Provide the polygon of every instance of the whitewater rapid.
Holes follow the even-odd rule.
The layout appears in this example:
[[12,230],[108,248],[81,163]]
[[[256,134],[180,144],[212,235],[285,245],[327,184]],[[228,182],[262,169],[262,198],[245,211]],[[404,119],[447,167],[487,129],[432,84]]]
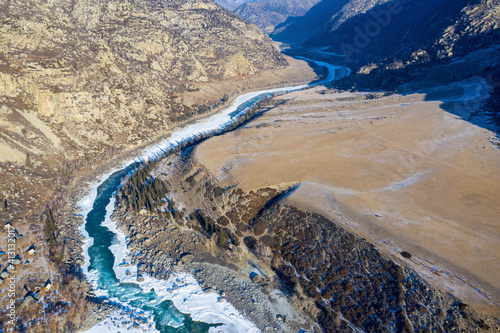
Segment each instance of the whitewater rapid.
[[[134,312],[143,314],[145,319],[143,324],[138,327],[121,312],[116,311],[86,332],[119,332],[125,330],[129,332],[159,332],[154,326],[154,318],[152,314],[117,299],[109,296],[109,290],[101,289],[99,285],[99,271],[90,268],[90,260],[89,249],[94,243],[94,238],[90,237],[86,229],[87,219],[94,206],[98,193],[98,188],[113,174],[130,166],[135,163],[148,160],[160,156],[170,149],[200,134],[212,134],[217,130],[223,130],[238,120],[238,116],[246,112],[248,108],[234,115],[240,106],[258,97],[278,93],[294,91],[326,83],[335,80],[337,71],[343,67],[315,61],[320,66],[327,67],[329,76],[320,82],[313,84],[270,89],[247,93],[239,96],[226,108],[219,113],[207,119],[184,127],[174,132],[170,138],[159,144],[144,151],[140,156],[125,163],[120,167],[104,175],[99,182],[93,184],[88,194],[77,203],[85,220],[79,229],[84,237],[83,245],[84,261],[83,271],[87,279],[92,285],[96,296],[108,297],[109,300],[129,308]],[[122,283],[135,284],[145,292],[153,290],[161,301],[170,300],[181,313],[189,314],[193,320],[211,324],[223,324],[216,327],[211,327],[208,332],[260,332],[256,325],[247,319],[232,305],[216,293],[205,293],[192,275],[185,273],[172,275],[168,280],[161,280],[142,274],[143,280],[138,281],[137,267],[132,265],[131,255],[127,247],[125,234],[117,228],[116,224],[111,219],[115,201],[113,196],[106,206],[106,214],[101,224],[111,231],[115,237],[113,244],[109,247],[114,257],[113,269],[117,279]],[[176,327],[183,324],[181,320],[174,317],[170,319],[169,326]],[[347,76],[351,72],[347,68]]]

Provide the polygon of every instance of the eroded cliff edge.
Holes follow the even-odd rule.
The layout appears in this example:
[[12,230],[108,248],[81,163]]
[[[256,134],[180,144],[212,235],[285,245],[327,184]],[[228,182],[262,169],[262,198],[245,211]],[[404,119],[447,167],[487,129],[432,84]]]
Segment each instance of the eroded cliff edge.
[[[370,190],[362,190],[363,186],[376,187],[377,215],[394,232],[402,223],[388,219],[388,212],[407,214],[393,197],[405,198],[409,195],[429,196],[428,188],[415,185],[433,178],[423,178],[410,182],[403,180],[426,169],[428,174],[440,153],[448,150],[447,158],[441,156],[436,173],[450,156],[470,159],[468,154],[497,156],[496,144],[490,143],[489,150],[474,145],[489,137],[463,120],[455,118],[452,132],[470,128],[465,139],[471,146],[466,155],[458,142],[432,140],[436,146],[408,170],[393,162],[379,145],[389,142],[388,127],[412,155],[409,144],[422,129],[418,120],[424,118],[427,130],[432,131],[444,121],[449,123],[452,117],[439,108],[440,103],[426,102],[423,94],[403,96],[384,93],[340,93],[320,87],[309,91],[292,93],[271,101],[274,108],[235,131],[213,138],[159,162],[151,173],[144,173],[134,186],[126,187],[118,194],[114,219],[128,236],[134,264],[139,265],[139,273],[164,278],[177,271],[188,271],[195,275],[206,290],[218,292],[264,330],[274,328],[280,331],[294,331],[298,328],[329,332],[361,329],[372,332],[433,331],[495,331],[499,329],[498,320],[479,313],[476,304],[471,308],[468,301],[452,296],[446,289],[427,282],[419,275],[424,271],[415,265],[426,253],[412,247],[409,253],[397,246],[410,246],[409,241],[392,242],[388,235],[371,228],[363,212]],[[150,176],[163,184],[168,200],[157,204],[153,194],[133,188]],[[331,216],[329,206],[350,205],[353,228],[346,224],[341,214]],[[292,309],[276,308],[279,299],[277,289],[294,305]],[[404,234],[412,238],[427,237],[410,224]],[[353,162],[346,161],[346,145],[349,141],[359,151],[348,156]],[[392,210],[382,211],[386,194],[392,203]],[[373,166],[367,162],[365,150],[372,152]],[[455,232],[452,227],[441,224],[445,233]],[[350,203],[341,194],[353,200],[358,196],[364,200]],[[435,271],[436,276],[448,277],[447,271]],[[432,187],[434,194],[443,197],[439,187]],[[329,187],[331,182],[343,184],[344,188]],[[329,196],[335,196],[338,201],[325,202]],[[437,174],[436,178],[442,183],[447,179]],[[367,235],[364,239],[362,227],[368,229]],[[374,176],[357,178],[368,172]],[[376,236],[388,236],[382,242]],[[401,160],[400,151],[393,158]],[[459,148],[452,155],[451,147]],[[383,242],[391,245],[388,251]],[[389,175],[393,167],[397,173]],[[303,196],[302,204],[296,196]],[[463,165],[465,171],[471,166]]]
[[[142,180],[150,176],[163,184],[168,201],[155,206],[153,191],[138,191],[142,178],[137,178],[119,192],[114,219],[130,238],[128,244],[140,273],[165,278],[176,271],[187,271],[195,275],[207,292],[216,292],[226,298],[264,331],[296,331],[300,328],[320,332],[353,331],[357,327],[369,332],[403,332],[494,331],[499,329],[498,320],[477,313],[465,303],[447,293],[439,291],[419,277],[415,271],[396,262],[367,241],[344,228],[336,221],[317,213],[297,208],[287,200],[287,196],[293,193],[300,184],[284,184],[244,190],[234,179],[220,179],[197,160],[196,146],[162,160],[150,174],[143,173]],[[278,307],[280,293],[291,302],[292,308]]]

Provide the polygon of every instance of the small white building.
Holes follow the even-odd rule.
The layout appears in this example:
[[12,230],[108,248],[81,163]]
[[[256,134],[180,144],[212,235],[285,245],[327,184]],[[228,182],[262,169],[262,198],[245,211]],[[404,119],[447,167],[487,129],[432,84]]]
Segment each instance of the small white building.
[[49,278],[46,282],[44,287],[46,292],[50,291],[52,288],[52,283]]

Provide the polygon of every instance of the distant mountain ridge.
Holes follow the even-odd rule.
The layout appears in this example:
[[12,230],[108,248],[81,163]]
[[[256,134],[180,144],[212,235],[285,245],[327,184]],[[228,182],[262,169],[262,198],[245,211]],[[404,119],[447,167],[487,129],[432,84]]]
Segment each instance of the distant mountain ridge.
[[[374,0],[370,1],[352,0],[329,1],[323,0],[301,17],[291,18],[277,27],[272,35],[273,39],[307,47],[328,47],[331,52],[345,55],[363,63],[404,54],[422,48],[433,49],[433,54],[428,56],[437,58],[450,57],[457,52],[465,53],[471,50],[494,44],[500,23],[499,14],[499,3],[491,0],[477,0],[473,1],[461,0],[450,0],[421,2],[416,0]],[[476,44],[466,45],[466,41],[474,40]]]
[[243,4],[247,2],[256,1],[254,0],[215,0],[213,1],[222,7],[230,11],[234,11],[237,8]]
[[498,86],[500,56],[496,47],[500,45],[500,2],[492,0],[447,0],[437,1],[399,0],[375,0],[371,1],[351,0],[330,1],[323,0],[311,9],[303,16],[289,19],[277,27],[271,37],[276,40],[288,43],[296,48],[293,52],[300,54],[308,51],[310,56],[317,56],[337,62],[341,62],[353,70],[353,75],[337,83],[338,87],[347,88],[354,87],[358,89],[395,89],[399,86],[410,83],[422,85],[424,81],[428,84],[442,84],[475,76],[482,76],[493,86]]
[[389,0],[370,0],[366,1],[360,0],[343,0],[333,1],[323,0],[310,9],[306,14],[300,17],[291,17],[286,21],[276,27],[275,31],[271,35],[274,39],[291,43],[298,45],[302,44],[311,38],[321,35],[329,31],[333,31],[343,22],[349,18],[360,14],[374,7],[375,5],[387,2]]
[[276,27],[290,17],[296,17],[304,15],[310,8],[316,4],[320,0],[256,0],[258,1],[247,2],[239,6],[234,12],[239,16],[246,20],[255,24],[265,33],[272,33]]
[[275,27],[289,18],[303,15],[313,6],[321,0],[214,0],[215,3],[228,10],[233,12],[240,17],[256,25],[264,32],[268,34],[273,32]]

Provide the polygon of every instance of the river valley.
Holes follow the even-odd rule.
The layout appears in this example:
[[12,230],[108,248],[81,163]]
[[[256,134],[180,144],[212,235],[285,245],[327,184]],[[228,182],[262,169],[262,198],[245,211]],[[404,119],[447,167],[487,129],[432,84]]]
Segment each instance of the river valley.
[[[252,323],[242,317],[234,307],[214,294],[204,294],[195,279],[190,275],[175,276],[166,281],[157,280],[150,277],[142,278],[142,282],[137,282],[137,267],[131,266],[124,235],[114,225],[110,218],[114,208],[113,196],[120,184],[121,179],[137,167],[139,162],[160,156],[181,143],[201,134],[210,133],[229,126],[251,106],[261,99],[271,94],[287,92],[307,88],[307,84],[299,86],[279,88],[249,93],[237,97],[231,106],[206,121],[201,121],[175,132],[170,139],[149,150],[136,160],[126,163],[122,169],[105,175],[100,183],[93,186],[91,192],[79,202],[86,222],[81,229],[86,238],[84,247],[86,260],[84,272],[96,289],[96,295],[105,296],[127,307],[131,307],[139,319],[124,325],[133,329],[135,325],[162,332],[180,332],[205,331],[211,326],[203,323],[216,325],[218,331],[230,332],[239,331],[253,332],[258,330]],[[334,80],[348,71],[339,66],[318,62],[319,66],[328,67],[328,76],[316,85]],[[100,324],[94,329],[100,333],[104,328]],[[115,329],[119,329],[120,324],[117,320]],[[109,329],[114,329],[108,320]]]

